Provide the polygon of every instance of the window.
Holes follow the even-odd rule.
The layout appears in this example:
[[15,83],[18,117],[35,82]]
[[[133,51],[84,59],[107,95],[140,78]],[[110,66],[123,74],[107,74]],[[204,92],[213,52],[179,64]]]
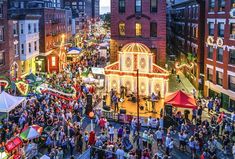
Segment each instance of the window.
[[24,44],[21,44],[21,54],[24,54]]
[[214,12],[215,4],[215,0],[209,0],[209,12]]
[[17,27],[17,23],[16,23],[14,24],[13,25],[13,34],[16,35],[18,34]]
[[230,74],[228,79],[229,79],[228,85],[229,83],[229,89],[235,92],[235,76],[232,76]]
[[21,33],[22,35],[24,32],[23,24],[20,25]]
[[34,44],[34,50],[37,51],[37,41],[35,41]]
[[220,37],[224,37],[224,23],[218,23],[218,36]]
[[150,25],[150,36],[153,37],[157,37],[157,23],[155,22],[151,22]]
[[28,43],[28,50],[30,54],[31,52],[31,43]]
[[222,86],[223,84],[223,73],[218,71],[216,71],[216,82],[217,84]]
[[34,23],[34,33],[38,32],[37,31],[37,25],[38,24]]
[[0,65],[4,65],[4,54],[2,50],[0,53]]
[[223,48],[219,48],[218,46],[217,51],[217,61],[222,62],[223,62]]
[[17,57],[19,53],[18,52],[18,44],[14,44],[14,48],[15,54]]
[[120,23],[119,24],[119,35],[121,36],[125,36],[125,24],[126,23],[122,22]]
[[28,32],[30,35],[31,31],[31,26],[32,25],[28,24]]
[[20,8],[23,9],[24,7],[24,2],[20,2]]
[[0,41],[4,41],[4,27],[1,27],[0,25]]
[[3,4],[0,4],[0,17],[3,17]]
[[119,13],[125,13],[125,0],[119,0]]
[[213,79],[213,69],[207,68],[207,80],[212,81]]
[[141,0],[135,0],[135,12],[137,13],[141,13],[142,11],[142,7],[141,4],[142,6],[141,2],[142,4]]
[[235,48],[234,50],[230,50],[229,53],[229,64],[231,64],[235,65]]
[[213,59],[213,49],[214,51],[213,46],[209,46],[208,49],[208,54],[207,58],[212,59]]
[[52,66],[56,66],[56,60],[55,56],[52,56]]
[[151,0],[151,12],[157,12],[158,0]]
[[25,71],[25,61],[21,61],[21,70],[23,74]]
[[231,23],[230,26],[230,39],[235,39],[235,23]]
[[219,6],[218,11],[221,12],[225,11],[225,0],[218,0],[218,8]]
[[210,22],[209,23],[209,34],[210,36],[214,36],[214,23]]
[[136,23],[135,26],[136,32],[136,36],[141,36],[142,34],[142,25],[140,23]]
[[231,0],[231,8],[235,8],[235,0]]

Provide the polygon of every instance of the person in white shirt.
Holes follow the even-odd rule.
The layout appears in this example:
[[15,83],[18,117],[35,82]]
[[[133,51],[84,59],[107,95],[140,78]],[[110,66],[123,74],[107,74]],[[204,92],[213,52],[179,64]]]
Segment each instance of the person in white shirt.
[[172,137],[171,140],[169,144],[169,156],[172,151],[174,146],[174,142]]
[[167,136],[165,142],[166,150],[166,154],[169,155],[169,146],[171,141],[170,134],[167,134]]
[[152,118],[153,117],[149,116],[147,121],[147,125],[150,129],[152,126]]
[[157,142],[158,146],[162,146],[163,130],[159,128],[156,132],[155,134],[157,139]]
[[146,147],[147,147],[148,135],[147,130],[145,130],[142,137],[143,146]]
[[110,141],[113,141],[114,139],[114,126],[110,124],[109,129],[108,127],[109,138],[110,136]]

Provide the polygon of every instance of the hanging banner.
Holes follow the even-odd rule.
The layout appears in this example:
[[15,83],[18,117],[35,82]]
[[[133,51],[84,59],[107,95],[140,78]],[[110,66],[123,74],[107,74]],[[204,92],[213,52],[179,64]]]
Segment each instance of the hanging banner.
[[18,90],[19,90],[22,95],[26,96],[28,93],[29,88],[29,84],[28,84],[24,82],[20,81],[16,83],[15,83]]

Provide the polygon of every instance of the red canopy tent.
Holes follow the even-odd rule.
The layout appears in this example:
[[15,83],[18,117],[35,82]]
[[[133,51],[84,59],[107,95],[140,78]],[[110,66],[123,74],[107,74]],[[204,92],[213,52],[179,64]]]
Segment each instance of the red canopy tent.
[[189,108],[193,109],[197,108],[196,102],[193,96],[182,91],[176,91],[165,98],[165,104],[169,104],[176,107],[185,108]]

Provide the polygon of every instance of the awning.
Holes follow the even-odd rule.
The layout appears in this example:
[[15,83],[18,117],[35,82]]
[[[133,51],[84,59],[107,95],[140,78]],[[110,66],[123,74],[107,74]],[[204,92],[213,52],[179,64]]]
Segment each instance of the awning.
[[71,47],[67,53],[67,55],[79,55],[81,53],[82,49],[81,48],[73,47],[72,49]]

